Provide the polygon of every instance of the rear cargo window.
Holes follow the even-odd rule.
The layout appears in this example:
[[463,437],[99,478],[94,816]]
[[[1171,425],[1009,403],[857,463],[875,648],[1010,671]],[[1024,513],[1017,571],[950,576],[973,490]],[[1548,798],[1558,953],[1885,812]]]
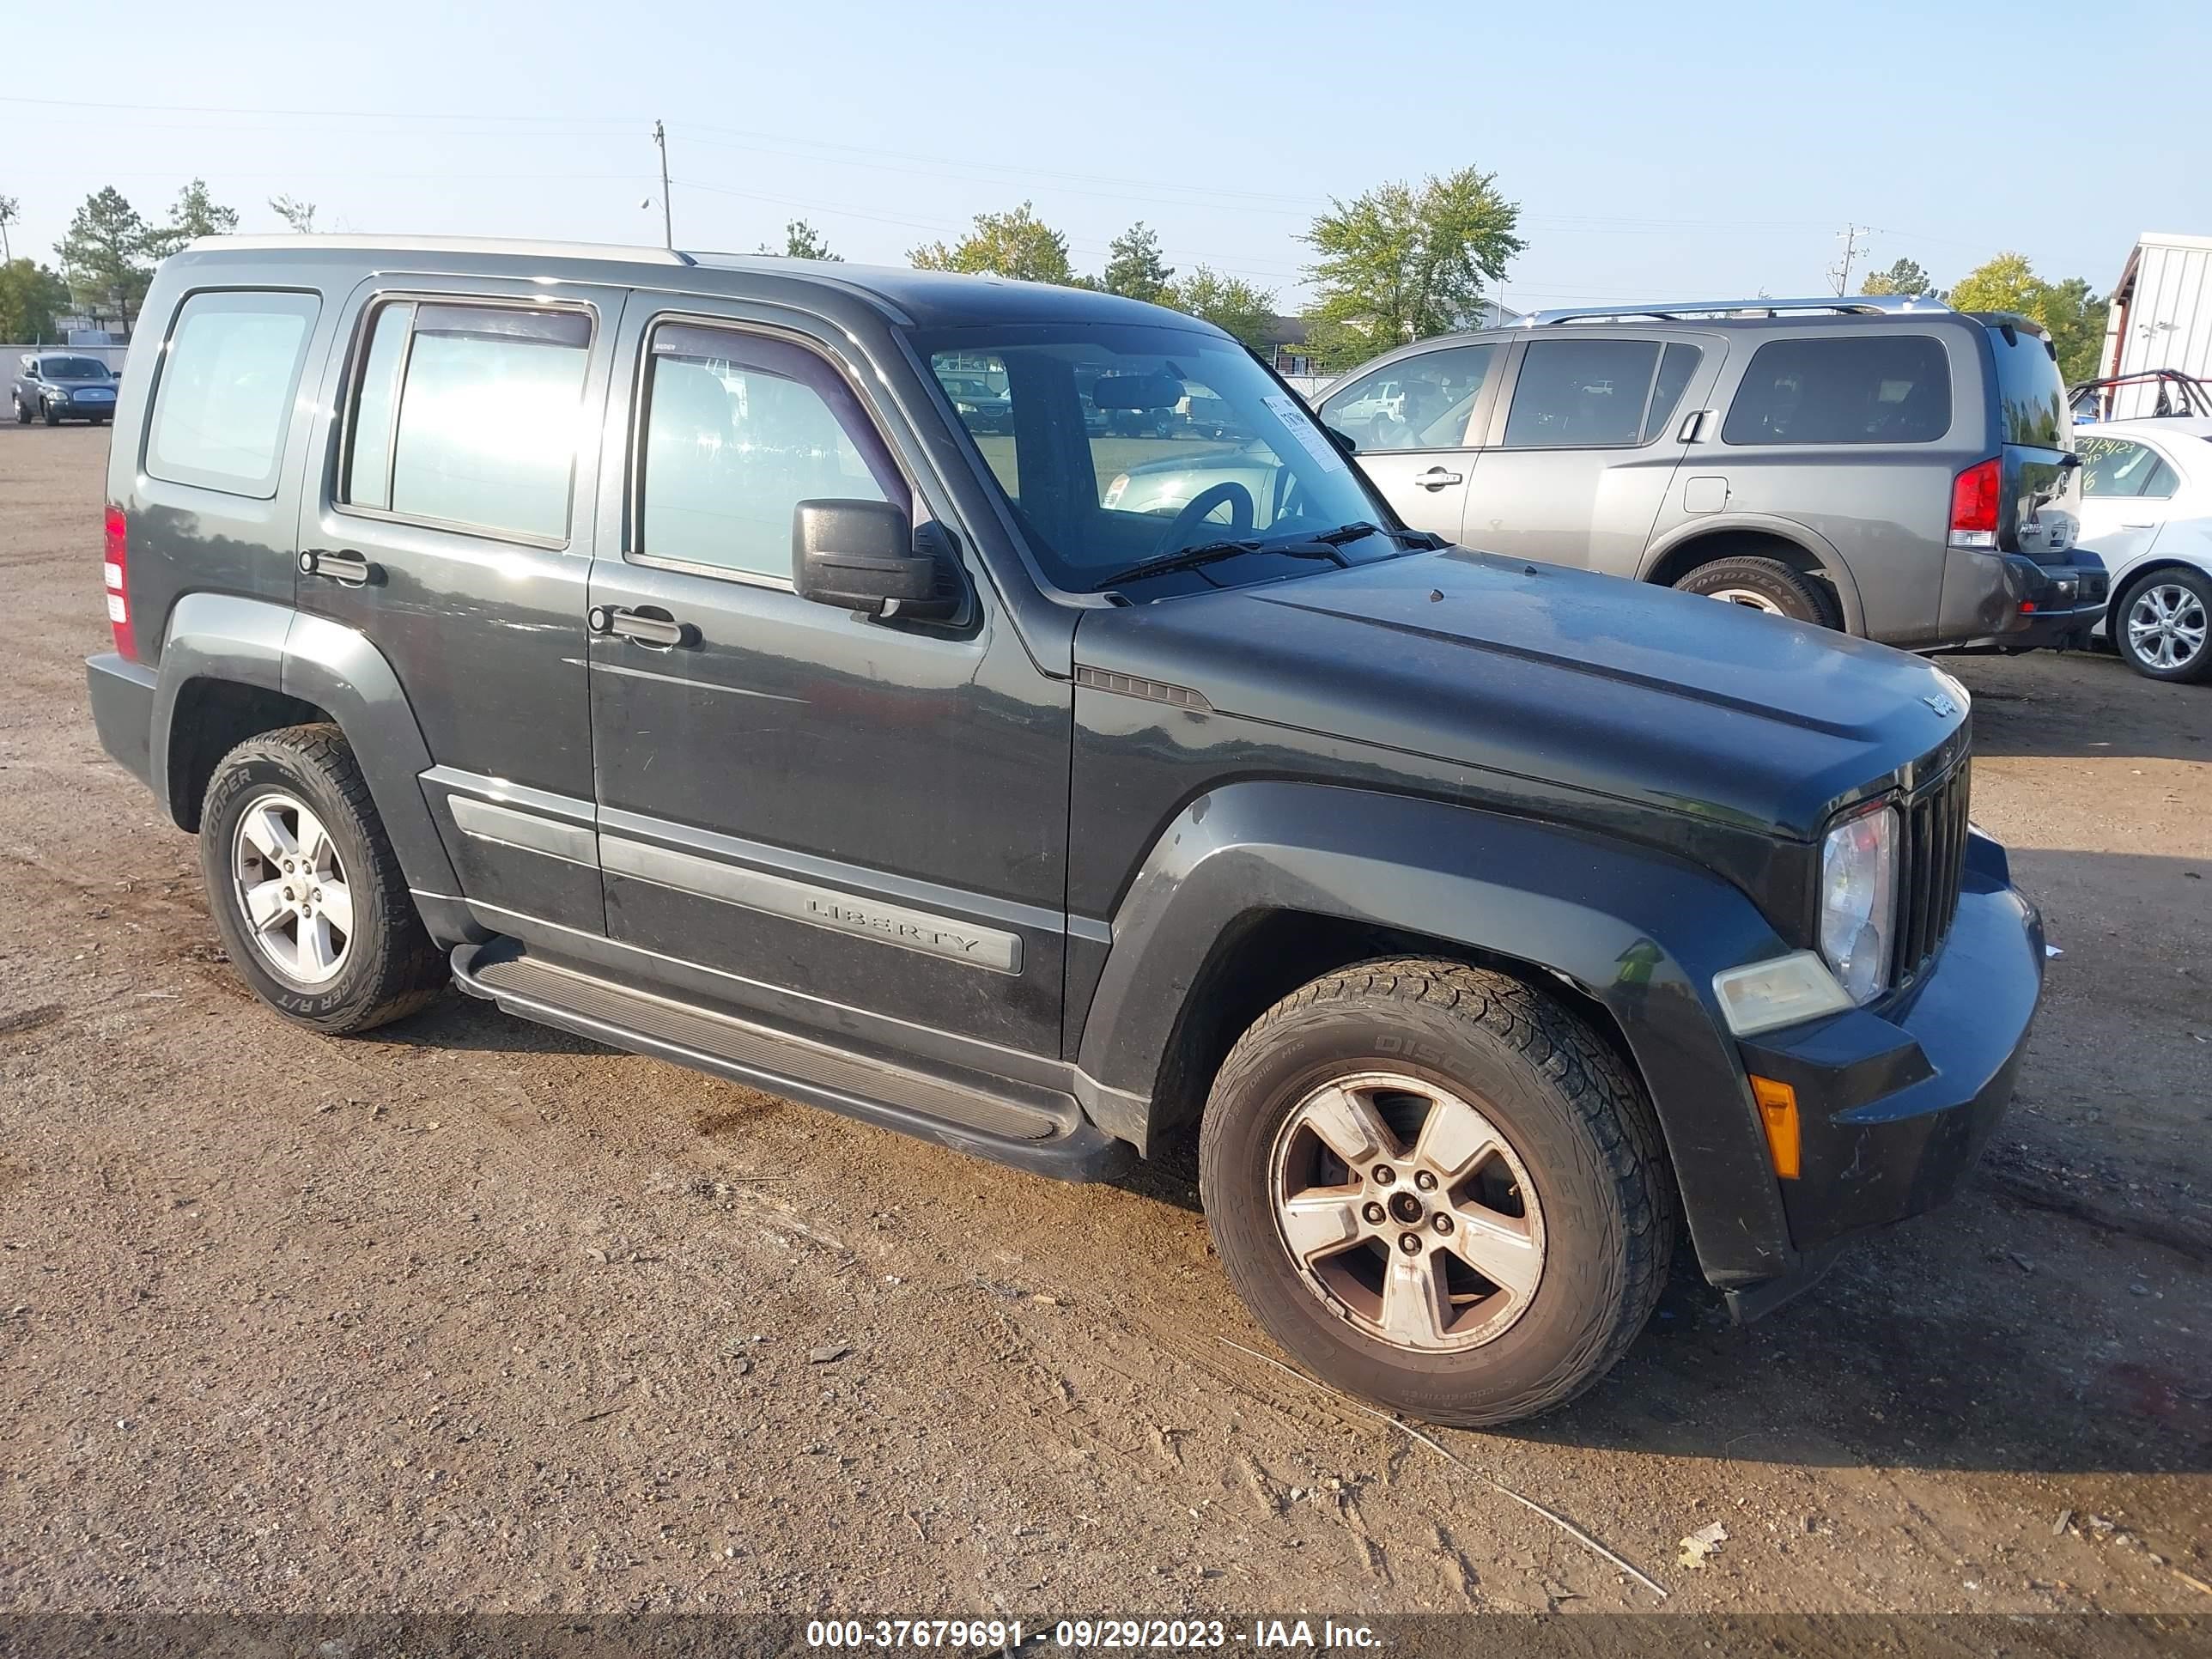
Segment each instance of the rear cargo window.
[[342,498],[347,505],[454,527],[555,544],[567,540],[581,390],[592,335],[592,319],[583,312],[469,304],[395,301],[380,309],[372,329],[349,417],[349,456]]
[[1941,341],[1927,336],[1863,335],[1855,337],[1772,340],[1759,347],[1745,373],[1723,428],[1723,440],[1731,445],[1930,443],[1942,439],[1951,425],[1952,405],[1948,359]]
[[2000,426],[2006,443],[2063,450],[2071,428],[2063,381],[2051,353],[2043,337],[2014,326],[2000,325],[1987,330],[1996,368],[2000,407]]
[[309,336],[319,310],[319,297],[309,294],[230,291],[192,295],[179,308],[161,361],[147,441],[145,471],[157,479],[260,499],[271,499]]

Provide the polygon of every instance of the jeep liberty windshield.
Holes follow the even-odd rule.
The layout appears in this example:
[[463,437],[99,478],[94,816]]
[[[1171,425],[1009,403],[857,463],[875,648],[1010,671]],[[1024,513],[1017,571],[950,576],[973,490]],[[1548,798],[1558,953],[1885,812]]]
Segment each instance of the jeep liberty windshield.
[[[1174,588],[1245,585],[1313,569],[1317,542],[1352,564],[1395,556],[1401,549],[1390,532],[1342,538],[1347,526],[1390,526],[1395,520],[1310,413],[1237,343],[1200,331],[1139,325],[1060,325],[939,331],[915,343],[978,449],[1050,582],[1070,592],[1101,592],[1127,582],[1206,570]],[[974,394],[979,382],[994,399],[986,414]]]

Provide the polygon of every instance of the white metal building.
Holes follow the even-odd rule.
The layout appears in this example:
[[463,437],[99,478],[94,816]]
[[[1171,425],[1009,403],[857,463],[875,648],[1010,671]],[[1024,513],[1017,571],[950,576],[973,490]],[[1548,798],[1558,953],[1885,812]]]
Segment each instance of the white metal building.
[[[2148,232],[2139,239],[2112,295],[2101,373],[2106,376],[2169,368],[2199,379],[2212,379],[2212,236]],[[2152,414],[2156,386],[2146,385],[2117,389],[2110,417],[2124,418]]]

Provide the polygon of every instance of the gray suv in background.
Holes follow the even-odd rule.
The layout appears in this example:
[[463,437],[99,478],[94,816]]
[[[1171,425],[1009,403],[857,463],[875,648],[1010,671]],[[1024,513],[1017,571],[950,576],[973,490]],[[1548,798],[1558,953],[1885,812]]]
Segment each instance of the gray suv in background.
[[2055,505],[2075,460],[2063,384],[2043,330],[2024,317],[1955,312],[1936,301],[1882,298],[1750,301],[1534,313],[1515,326],[1430,340],[1383,356],[1339,381],[1318,403],[1322,420],[1356,442],[1359,463],[1408,524],[1475,548],[1664,584],[1919,651],[1978,645],[2016,649],[2085,637],[2106,595],[2096,558],[2069,552],[2074,522]]

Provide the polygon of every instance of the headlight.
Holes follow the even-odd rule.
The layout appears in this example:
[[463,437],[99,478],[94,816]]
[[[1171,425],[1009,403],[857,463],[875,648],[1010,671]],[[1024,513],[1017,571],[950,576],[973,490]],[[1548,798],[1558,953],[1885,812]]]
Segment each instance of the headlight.
[[1114,478],[1103,495],[1101,504],[1103,508],[1111,509],[1116,507],[1131,483],[1127,473],[1121,473]]
[[1854,817],[1832,829],[1823,842],[1819,933],[1820,951],[1854,1002],[1864,1004],[1882,990],[1895,937],[1898,812],[1887,806]]
[[956,412],[963,416],[973,416],[978,412],[975,404],[965,402],[956,402],[955,405]]

